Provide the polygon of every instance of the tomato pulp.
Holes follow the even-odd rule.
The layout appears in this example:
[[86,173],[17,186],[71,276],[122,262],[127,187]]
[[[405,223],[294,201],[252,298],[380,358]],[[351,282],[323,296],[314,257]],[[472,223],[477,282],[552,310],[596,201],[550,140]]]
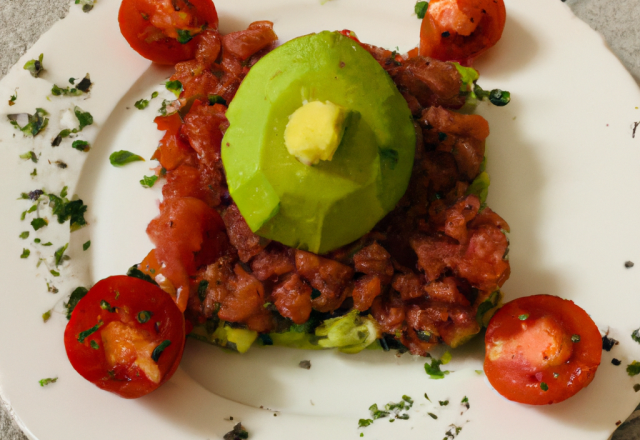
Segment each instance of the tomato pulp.
[[185,344],[185,323],[183,315],[169,295],[152,283],[128,276],[112,276],[98,282],[76,306],[67,325],[64,336],[65,346],[70,363],[79,374],[102,389],[113,392],[125,398],[138,398],[154,390],[172,376],[179,364]]
[[501,395],[512,401],[535,405],[558,403],[574,395],[592,381],[601,359],[602,343],[599,330],[586,312],[571,301],[548,295],[536,295],[517,299],[506,304],[491,318],[485,337],[486,353],[484,367],[488,380]]
[[209,29],[217,30],[218,22],[218,16],[213,2],[208,0],[123,0],[119,12],[118,20],[121,32],[131,47],[142,56],[156,63],[172,65],[195,57],[198,42],[202,34]]
[[470,65],[472,60],[497,43],[501,37],[506,21],[506,12],[503,0],[431,0],[421,26],[419,55],[435,58],[444,61],[457,61],[464,65]]

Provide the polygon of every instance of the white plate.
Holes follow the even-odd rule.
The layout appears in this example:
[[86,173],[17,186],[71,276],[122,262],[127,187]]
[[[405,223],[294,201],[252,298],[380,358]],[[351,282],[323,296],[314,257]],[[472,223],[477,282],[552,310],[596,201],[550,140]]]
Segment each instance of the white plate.
[[[0,114],[31,112],[41,106],[51,113],[49,127],[34,139],[26,139],[0,116],[0,161],[4,166],[0,196],[2,294],[0,298],[0,392],[13,408],[21,425],[29,435],[40,440],[219,438],[241,420],[253,439],[308,438],[354,439],[362,432],[366,438],[442,439],[451,424],[463,427],[460,438],[524,439],[559,438],[574,440],[605,439],[640,401],[624,366],[640,356],[640,346],[630,339],[631,330],[640,326],[640,267],[624,269],[625,260],[640,262],[640,202],[640,137],[632,139],[632,122],[640,120],[639,88],[598,36],[557,0],[507,0],[508,20],[502,41],[477,63],[483,88],[501,87],[512,92],[512,102],[504,109],[481,105],[478,111],[490,121],[491,131],[487,152],[492,183],[489,204],[510,223],[512,277],[504,287],[508,298],[541,293],[555,294],[575,301],[590,313],[601,329],[622,342],[609,353],[604,352],[602,365],[592,385],[565,403],[541,408],[514,404],[499,397],[475,371],[482,368],[482,338],[453,353],[452,374],[439,381],[430,380],[423,370],[423,359],[377,352],[346,355],[330,352],[313,353],[276,348],[254,349],[241,357],[190,340],[179,373],[158,391],[132,402],[99,390],[78,376],[69,365],[64,352],[62,303],[73,287],[89,284],[108,275],[124,273],[131,264],[141,261],[151,246],[143,230],[156,213],[160,189],[145,190],[137,183],[154,163],[136,163],[120,170],[109,166],[107,157],[113,151],[126,148],[149,158],[160,136],[151,122],[162,99],[157,97],[145,111],[136,110],[132,103],[158,89],[171,70],[155,68],[132,52],[120,36],[117,25],[117,0],[100,0],[93,11],[85,15],[73,4],[69,16],[55,25],[0,82]],[[220,0],[216,2],[222,32],[244,29],[251,20],[270,19],[282,40],[324,29],[352,29],[366,42],[406,51],[417,44],[420,22],[412,15],[414,0],[333,0],[322,5],[319,0]],[[64,184],[87,203],[90,226],[71,234],[53,222],[37,234],[18,216],[31,204],[16,200],[20,193],[42,187],[57,194]],[[60,128],[61,115],[75,104],[92,113],[96,122],[81,134],[94,145],[88,155],[72,149],[68,139],[57,149],[49,144]],[[366,428],[357,430],[358,418],[367,418],[369,405],[398,401],[404,393],[416,401],[410,420],[391,423],[383,419]],[[62,85],[70,77],[82,77],[88,71],[95,84],[89,98],[46,98],[53,82]],[[61,266],[62,277],[53,279],[44,264],[35,269],[38,257],[49,259],[57,247],[69,241],[70,261]],[[20,66],[43,52],[48,73],[34,80]],[[37,165],[17,157],[30,149],[42,154]],[[41,389],[38,379],[59,376],[58,382]],[[13,108],[5,103],[17,86],[20,97]],[[49,248],[33,245],[35,235],[55,244]],[[462,414],[459,401],[467,395],[472,408]],[[47,293],[45,281],[53,281],[61,293]],[[51,321],[43,324],[41,314],[54,306]],[[311,359],[311,371],[298,368],[299,360]],[[63,171],[47,161],[64,160],[69,166]],[[24,247],[32,249],[29,259],[18,258]],[[24,230],[32,230],[28,241],[17,237]],[[90,238],[93,246],[84,253],[81,245]],[[614,356],[623,362],[618,368],[609,363]],[[437,400],[450,400],[449,406],[439,407]],[[48,206],[41,212],[52,220]],[[29,176],[35,165],[39,177]],[[422,397],[426,391],[435,405]]]

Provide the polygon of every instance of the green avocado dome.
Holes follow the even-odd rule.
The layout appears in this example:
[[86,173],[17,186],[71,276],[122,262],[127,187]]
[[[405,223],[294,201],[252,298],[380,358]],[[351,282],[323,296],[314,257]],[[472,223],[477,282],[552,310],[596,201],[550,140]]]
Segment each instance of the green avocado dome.
[[[415,133],[410,110],[390,77],[366,50],[353,40],[338,33],[325,31],[295,39],[270,52],[253,67],[243,81],[226,114],[230,124],[222,143],[222,156],[230,194],[251,229],[260,236],[315,253],[324,253],[354,241],[371,230],[396,204],[406,190],[410,178],[415,152]],[[316,101],[329,102],[347,110],[340,142],[332,158],[312,165],[303,163],[290,153],[285,144],[284,134],[291,115],[307,103]]]

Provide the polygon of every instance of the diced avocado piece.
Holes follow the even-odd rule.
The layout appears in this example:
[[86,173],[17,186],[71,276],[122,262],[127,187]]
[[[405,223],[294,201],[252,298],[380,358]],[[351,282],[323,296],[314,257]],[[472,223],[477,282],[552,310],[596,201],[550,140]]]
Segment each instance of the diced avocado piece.
[[195,326],[189,335],[190,337],[241,353],[245,353],[257,339],[258,333],[249,329],[233,328],[229,326],[223,321],[219,321],[215,329],[206,327],[208,325],[201,325]]
[[376,342],[381,335],[377,322],[370,316],[360,316],[357,310],[354,310],[341,317],[325,320],[322,325],[316,328],[315,335],[320,337],[317,344],[324,348],[338,348],[340,351],[348,353],[356,353],[361,351],[370,345]]
[[289,153],[295,156],[299,161],[308,166],[318,164],[320,160],[331,161],[341,141],[344,133],[346,118],[348,113],[344,108],[329,101],[325,102],[313,101],[304,104],[291,115],[284,132],[285,145]]
[[[366,50],[353,40],[335,32],[324,32],[295,39],[270,52],[253,67],[243,81],[226,114],[230,124],[222,143],[222,158],[231,195],[251,229],[259,235],[295,247],[317,253],[323,253],[352,242],[366,233],[395,206],[406,190],[411,173],[415,149],[415,133],[409,108],[390,77]],[[348,111],[341,141],[331,160],[321,160],[314,166],[305,165],[287,150],[284,139],[285,130],[290,116],[307,102],[324,102],[328,101]]]

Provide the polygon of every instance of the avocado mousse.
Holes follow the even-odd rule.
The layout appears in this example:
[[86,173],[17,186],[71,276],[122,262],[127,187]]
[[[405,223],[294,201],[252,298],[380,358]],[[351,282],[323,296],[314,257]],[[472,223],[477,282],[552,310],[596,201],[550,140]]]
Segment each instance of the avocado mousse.
[[251,68],[225,114],[230,122],[222,143],[222,157],[230,193],[250,228],[260,236],[315,253],[324,253],[354,241],[371,230],[396,204],[407,189],[415,153],[415,132],[409,107],[390,77],[366,50],[355,41],[336,32],[325,32],[295,39],[272,51]]

